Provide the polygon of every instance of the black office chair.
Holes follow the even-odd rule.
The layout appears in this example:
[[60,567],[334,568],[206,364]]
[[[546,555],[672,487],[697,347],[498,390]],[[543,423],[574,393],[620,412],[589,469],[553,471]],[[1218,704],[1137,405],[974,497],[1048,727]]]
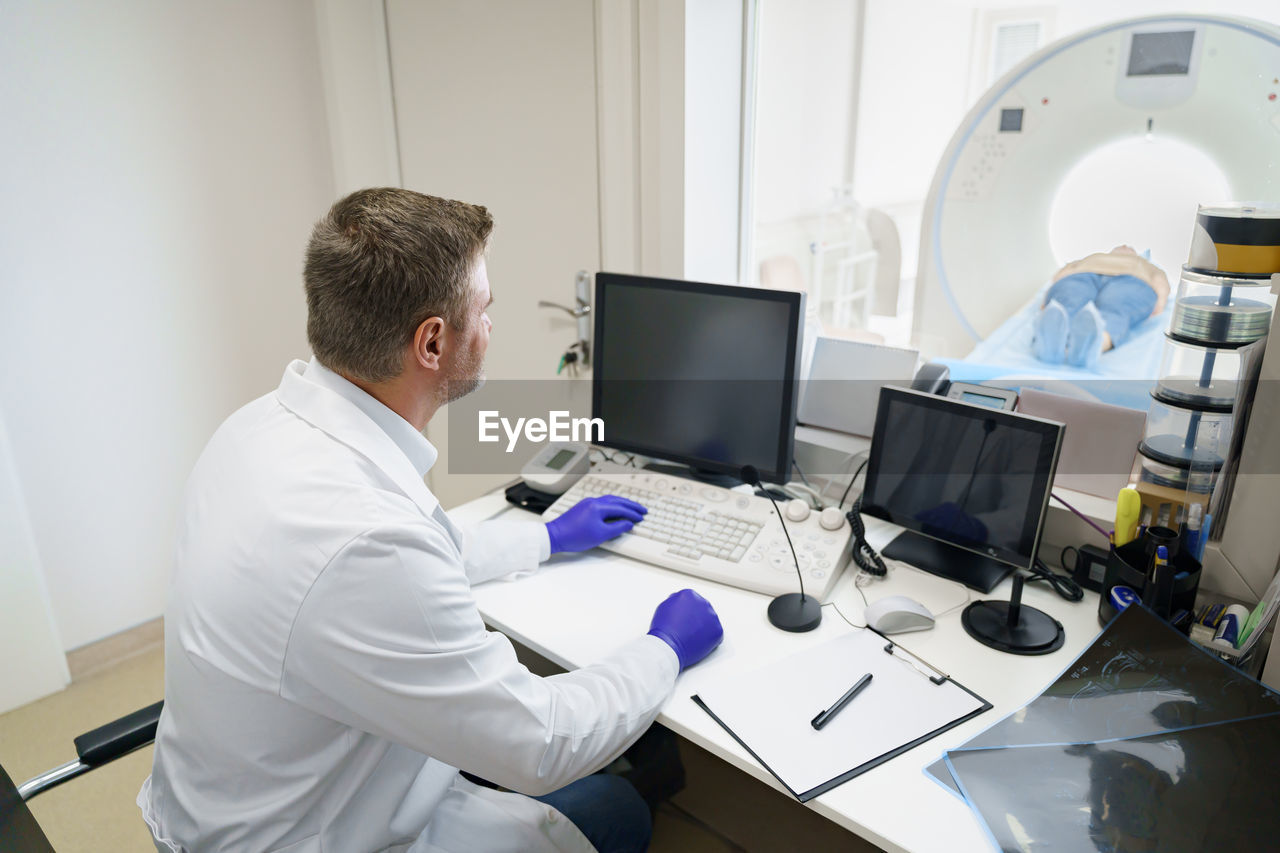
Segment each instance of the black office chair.
[[54,853],[53,848],[29,809],[26,802],[41,793],[145,746],[153,742],[163,705],[161,701],[77,737],[74,742],[78,758],[15,787],[4,768],[0,765],[0,849],[8,853]]

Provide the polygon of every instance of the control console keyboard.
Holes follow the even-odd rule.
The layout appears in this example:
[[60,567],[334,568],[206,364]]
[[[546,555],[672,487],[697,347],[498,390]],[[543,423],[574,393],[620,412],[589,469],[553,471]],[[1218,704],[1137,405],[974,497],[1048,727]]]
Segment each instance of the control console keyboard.
[[[602,544],[600,548],[658,566],[769,595],[799,591],[793,557],[773,505],[768,499],[674,476],[621,466],[601,466],[585,476],[559,498],[543,515],[545,522],[554,519],[583,498],[612,494],[636,501],[648,509],[645,519],[629,532]],[[850,561],[851,528],[842,514],[829,510],[822,514],[812,512],[799,500],[786,505],[787,525],[808,593],[825,602],[841,572]]]

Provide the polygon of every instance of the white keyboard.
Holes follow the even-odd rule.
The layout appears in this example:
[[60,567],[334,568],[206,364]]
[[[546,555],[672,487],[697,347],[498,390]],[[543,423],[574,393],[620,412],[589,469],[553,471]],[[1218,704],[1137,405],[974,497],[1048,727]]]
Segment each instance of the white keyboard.
[[[794,560],[773,505],[767,498],[736,492],[674,476],[618,466],[600,466],[577,482],[542,515],[545,522],[554,519],[583,498],[613,494],[636,501],[649,509],[646,517],[632,531],[599,546],[615,553],[672,570],[771,595],[799,591]],[[824,602],[850,558],[851,528],[841,515],[838,528],[823,528],[818,514],[798,506],[788,509],[787,526],[805,582],[805,592]]]

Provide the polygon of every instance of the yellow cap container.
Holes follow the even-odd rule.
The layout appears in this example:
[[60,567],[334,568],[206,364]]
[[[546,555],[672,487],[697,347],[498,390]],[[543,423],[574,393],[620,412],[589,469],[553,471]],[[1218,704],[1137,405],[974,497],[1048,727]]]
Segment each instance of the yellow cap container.
[[1216,274],[1268,275],[1280,272],[1280,205],[1269,203],[1231,203],[1199,206],[1187,265],[1197,272]]

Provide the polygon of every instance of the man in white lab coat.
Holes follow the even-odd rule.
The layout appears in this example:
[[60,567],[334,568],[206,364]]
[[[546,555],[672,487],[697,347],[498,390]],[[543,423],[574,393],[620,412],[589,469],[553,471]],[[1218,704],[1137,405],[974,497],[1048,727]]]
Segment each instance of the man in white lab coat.
[[[649,815],[634,790],[615,776],[589,776],[621,754],[649,725],[671,693],[677,673],[715,649],[723,633],[711,605],[687,589],[659,605],[649,631],[588,668],[549,678],[535,677],[518,663],[509,640],[485,629],[471,595],[471,585],[514,572],[529,572],[555,551],[585,550],[630,528],[644,508],[616,497],[583,502],[550,524],[491,521],[470,532],[455,527],[423,481],[437,454],[421,433],[438,408],[478,385],[491,325],[485,310],[491,300],[483,254],[493,222],[484,208],[396,189],[362,190],[338,202],[312,232],[304,273],[313,361],[289,364],[278,389],[234,413],[213,436],[188,482],[166,622],[166,703],[158,730],[153,771],[137,798],[160,851],[523,851],[644,849]],[[496,790],[467,781],[459,767],[510,790]]]

